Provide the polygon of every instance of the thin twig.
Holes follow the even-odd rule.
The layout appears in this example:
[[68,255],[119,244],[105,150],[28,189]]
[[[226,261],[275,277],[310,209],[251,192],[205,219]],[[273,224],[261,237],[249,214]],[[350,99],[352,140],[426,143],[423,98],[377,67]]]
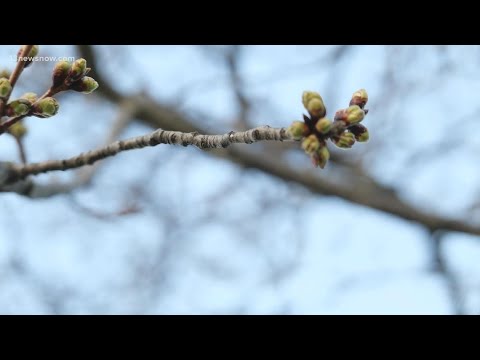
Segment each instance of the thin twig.
[[223,148],[235,143],[239,143],[250,144],[257,141],[264,140],[271,140],[282,141],[291,139],[285,128],[272,128],[268,126],[262,126],[243,132],[231,132],[221,135],[201,135],[197,133],[184,133],[176,131],[167,131],[160,129],[146,135],[114,142],[105,147],[90,151],[68,159],[47,161],[39,163],[33,163],[22,166],[13,165],[8,181],[13,182],[23,179],[30,175],[34,175],[48,172],[61,170],[63,171],[93,164],[98,161],[115,155],[123,151],[155,146],[161,144],[174,144],[186,146],[192,145],[202,149]]
[[[62,194],[68,194],[76,189],[89,185],[94,175],[99,170],[100,162],[95,163],[93,166],[81,168],[77,173],[74,179],[68,182],[57,182],[55,181],[45,184],[40,183],[29,178],[17,181],[10,181],[12,174],[13,164],[8,162],[0,162],[0,192],[12,192],[32,198],[44,198]],[[107,137],[104,142],[105,145],[112,143],[119,137],[121,133],[127,126],[130,121],[135,115],[137,110],[136,104],[128,100],[120,103],[118,114]]]
[[[10,83],[12,87],[12,89],[15,85],[20,76],[24,69],[27,62],[22,59],[17,59],[17,64],[15,68],[10,77]],[[21,58],[25,57],[29,55],[34,45],[25,45],[21,54],[20,55]]]
[[445,253],[444,246],[444,239],[445,231],[437,230],[431,233],[431,238],[433,259],[433,270],[437,272],[444,277],[447,289],[452,305],[452,311],[457,315],[462,315],[466,314],[464,299],[461,284],[448,264]]
[[19,139],[21,138],[15,136],[15,141],[16,141],[19,152],[20,159],[23,165],[24,163],[24,166],[27,162],[26,152],[25,149],[22,139]]

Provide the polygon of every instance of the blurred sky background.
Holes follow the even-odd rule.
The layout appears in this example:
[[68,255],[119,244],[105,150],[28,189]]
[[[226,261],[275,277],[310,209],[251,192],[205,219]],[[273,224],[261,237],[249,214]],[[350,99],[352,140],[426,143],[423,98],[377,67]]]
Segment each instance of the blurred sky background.
[[[454,310],[445,277],[433,271],[429,233],[420,225],[337,198],[313,194],[296,184],[284,182],[258,171],[245,169],[193,147],[161,146],[123,153],[106,161],[91,185],[72,194],[43,199],[31,199],[14,194],[0,193],[0,313],[72,314],[178,314],[452,314]],[[349,150],[378,182],[394,187],[403,199],[421,210],[479,225],[480,179],[478,121],[480,109],[480,48],[471,46],[352,46],[332,61],[333,46],[244,46],[239,64],[243,87],[251,102],[250,121],[256,126],[285,127],[302,116],[301,94],[305,89],[321,92],[331,118],[336,110],[347,106],[353,91],[363,88],[368,90],[370,111],[363,123],[369,128],[371,141]],[[211,133],[223,133],[232,129],[239,111],[224,62],[219,54],[224,47],[166,46],[96,46],[101,70],[120,92],[129,93],[144,92],[187,113]],[[28,118],[26,124],[30,130],[25,141],[29,162],[66,158],[101,145],[118,109],[96,95],[60,94],[60,114],[50,119]],[[480,245],[478,236],[450,232],[444,241],[447,260],[460,285],[462,299],[467,313],[480,312]],[[30,90],[42,94],[48,87],[54,62],[37,62],[24,71],[12,98]],[[41,46],[39,56],[79,56],[75,46],[50,46]],[[11,137],[0,137],[0,160],[18,161],[17,149]],[[18,45],[0,46],[0,68],[13,69]],[[136,121],[122,134],[122,138],[149,133],[152,129]],[[113,212],[134,201],[140,211],[122,216],[94,216]],[[74,177],[74,172],[57,172],[35,177],[40,181],[63,180]],[[307,156],[292,157],[295,166],[311,168]],[[327,170],[311,169],[323,176],[330,174]]]

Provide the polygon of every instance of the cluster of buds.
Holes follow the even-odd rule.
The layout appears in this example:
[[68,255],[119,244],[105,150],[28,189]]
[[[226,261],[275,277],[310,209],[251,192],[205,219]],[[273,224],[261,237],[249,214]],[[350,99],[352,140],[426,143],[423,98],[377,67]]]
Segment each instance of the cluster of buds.
[[[0,70],[0,99],[2,112],[0,115],[0,119],[4,116],[11,118],[14,121],[6,121],[3,131],[8,130],[8,132],[17,137],[23,137],[26,132],[26,128],[21,119],[28,116],[33,116],[41,118],[46,118],[51,117],[57,114],[59,109],[59,103],[53,96],[60,92],[70,90],[89,94],[98,88],[98,84],[93,78],[86,76],[91,69],[87,67],[87,63],[85,59],[81,58],[72,63],[65,61],[58,62],[54,67],[52,75],[52,85],[48,91],[42,96],[29,92],[24,94],[17,99],[11,100],[10,97],[13,88],[10,77],[11,73],[6,70]],[[30,65],[39,52],[39,46],[35,45],[31,48],[28,54],[26,54],[27,49],[25,45],[20,48],[17,54],[17,60],[25,62],[24,68]],[[0,125],[4,124],[0,120]]]
[[93,78],[86,76],[90,71],[92,69],[88,67],[85,59],[81,58],[71,63],[67,61],[61,61],[56,64],[53,71],[52,81],[53,83],[52,88],[64,90],[71,90],[87,94],[91,93],[98,88],[98,83]]
[[330,153],[327,147],[327,140],[330,140],[335,145],[340,148],[345,149],[351,148],[356,142],[364,142],[368,141],[369,137],[368,129],[360,123],[365,117],[368,111],[365,107],[368,100],[368,95],[366,90],[362,89],[357,91],[353,94],[348,108],[337,111],[333,122],[326,117],[327,112],[322,98],[318,93],[311,91],[305,91],[302,96],[302,101],[304,106],[308,112],[309,116],[304,115],[304,121],[294,121],[288,129],[289,133],[293,139],[302,141],[302,148],[311,159],[314,166],[324,169],[330,157]]

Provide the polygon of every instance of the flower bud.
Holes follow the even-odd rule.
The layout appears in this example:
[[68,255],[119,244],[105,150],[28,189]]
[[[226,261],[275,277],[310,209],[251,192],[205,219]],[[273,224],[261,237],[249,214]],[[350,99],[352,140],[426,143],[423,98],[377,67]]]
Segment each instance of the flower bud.
[[365,112],[357,105],[353,105],[346,109],[347,111],[347,123],[350,124],[355,124],[359,123],[363,120],[365,116]]
[[365,115],[365,112],[357,105],[353,105],[346,108],[348,109],[343,109],[336,112],[334,120],[337,121],[344,121],[347,125],[356,124],[360,122],[364,119]]
[[291,135],[294,140],[300,140],[305,136],[307,135],[309,130],[307,125],[303,122],[299,121],[294,121],[287,130],[287,132]]
[[304,91],[302,95],[302,102],[306,109],[307,107],[309,102],[313,99],[319,99],[323,101],[319,93],[311,91]]
[[368,101],[368,95],[365,89],[361,89],[357,91],[352,95],[352,98],[349,105],[358,105],[362,110]]
[[70,62],[66,61],[61,61],[56,63],[55,68],[54,66],[52,77],[53,87],[57,87],[61,85],[65,81],[69,74],[70,68],[71,70],[72,65]]
[[36,102],[38,98],[37,94],[36,94],[32,92],[29,92],[24,94],[19,98],[24,99],[28,100],[31,104],[32,104]]
[[316,152],[317,152],[321,145],[320,141],[319,140],[316,135],[312,134],[304,139],[301,144],[302,148],[306,153],[310,155],[315,153]]
[[27,127],[21,122],[23,121],[19,121],[9,127],[7,131],[15,137],[17,138],[21,138],[25,136],[27,132]]
[[353,133],[355,137],[355,139],[359,142],[367,142],[369,139],[369,133],[367,128],[361,124],[356,124],[349,127],[349,131]]
[[11,74],[11,72],[10,71],[6,69],[2,69],[1,71],[0,69],[0,79],[3,78],[9,79]]
[[96,90],[97,89],[99,85],[97,81],[96,82],[93,78],[86,76],[80,80],[72,84],[70,88],[72,90],[84,93],[85,94],[89,94]]
[[314,166],[319,167],[322,169],[325,167],[330,157],[330,153],[327,147],[325,146],[321,146],[318,151],[311,155],[311,159]]
[[10,117],[14,117],[23,116],[28,114],[31,108],[31,104],[28,100],[20,98],[9,103],[6,108],[5,114]]
[[348,131],[344,131],[341,135],[336,137],[332,137],[332,141],[337,147],[342,148],[350,148],[354,145],[355,141],[355,137],[354,134]]
[[324,117],[326,114],[326,109],[322,99],[320,95],[316,92],[308,91],[304,91],[302,97],[302,101],[304,106],[308,111],[311,116],[318,119]]
[[325,118],[319,119],[315,126],[316,130],[320,132],[322,134],[326,134],[330,131],[332,124],[332,123],[329,119]]
[[37,45],[33,45],[32,49],[30,50],[29,54],[23,54],[26,45],[23,45],[19,50],[17,54],[17,60],[20,61],[24,61],[25,63],[25,68],[29,66],[32,62],[32,58],[36,57],[38,55],[39,51],[39,46]]
[[44,118],[50,117],[56,115],[58,111],[59,107],[59,104],[56,99],[55,99],[51,97],[46,97],[34,105],[33,111],[33,115],[37,117]]
[[82,58],[81,58],[74,61],[69,71],[68,76],[70,83],[72,83],[79,80],[86,74],[87,70],[86,64],[86,60]]
[[12,87],[9,80],[5,78],[0,78],[0,99],[7,99],[9,96],[12,90]]

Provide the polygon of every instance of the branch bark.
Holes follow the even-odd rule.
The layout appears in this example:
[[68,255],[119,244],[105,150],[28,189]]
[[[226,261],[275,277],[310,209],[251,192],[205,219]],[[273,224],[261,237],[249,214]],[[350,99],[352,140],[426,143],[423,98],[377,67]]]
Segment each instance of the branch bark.
[[[120,152],[130,150],[156,146],[160,144],[173,144],[186,146],[193,145],[201,149],[221,148],[225,148],[235,143],[243,143],[248,144],[262,140],[274,140],[278,141],[291,140],[285,128],[272,128],[268,126],[263,126],[243,132],[231,132],[221,135],[201,135],[197,133],[185,133],[174,131],[167,131],[160,129],[146,135],[132,138],[125,140],[116,141],[105,147],[90,151],[68,159],[60,160],[54,160],[37,163],[26,164],[22,166],[6,162],[0,163],[0,168],[3,168],[6,173],[4,176],[4,185],[10,185],[20,180],[24,180],[28,175],[36,175],[53,171],[63,171],[82,167],[86,165],[91,165],[100,160],[116,155]],[[0,188],[2,184],[0,181]]]

